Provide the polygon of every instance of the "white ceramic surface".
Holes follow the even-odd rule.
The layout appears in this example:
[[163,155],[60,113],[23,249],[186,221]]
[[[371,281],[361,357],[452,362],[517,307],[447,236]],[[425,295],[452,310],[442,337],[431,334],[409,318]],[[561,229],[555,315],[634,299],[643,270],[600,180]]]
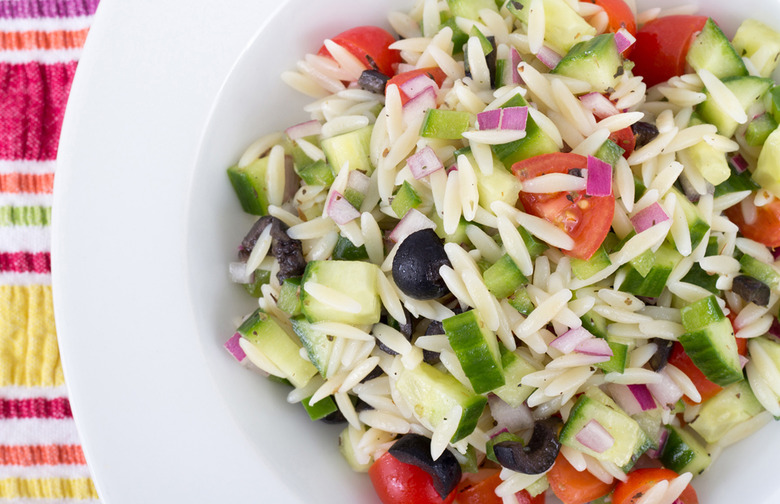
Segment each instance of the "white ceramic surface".
[[[337,429],[309,421],[296,407],[285,404],[283,389],[237,366],[220,346],[233,330],[233,320],[250,310],[252,304],[227,280],[226,267],[251,220],[241,214],[223,171],[254,138],[305,118],[300,108],[307,100],[285,89],[277,76],[306,52],[315,50],[324,37],[358,24],[382,23],[389,8],[409,8],[406,0],[233,0],[229,3],[186,0],[102,0],[79,67],[64,124],[56,182],[52,260],[55,313],[66,378],[87,458],[105,504],[251,502],[274,503],[375,503],[367,478],[349,472],[336,450]],[[780,444],[780,430],[774,425],[727,452],[697,484],[702,504],[780,503],[780,485],[776,484],[773,448]],[[704,12],[714,14],[729,35],[746,14],[780,26],[780,2],[773,0],[701,1]],[[652,5],[674,5],[680,2],[655,0]]]

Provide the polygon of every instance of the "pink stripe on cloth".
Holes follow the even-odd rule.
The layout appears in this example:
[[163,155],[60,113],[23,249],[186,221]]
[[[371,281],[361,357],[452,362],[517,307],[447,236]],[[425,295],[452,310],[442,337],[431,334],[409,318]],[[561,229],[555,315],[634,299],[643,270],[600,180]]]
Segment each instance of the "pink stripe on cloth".
[[0,0],[0,18],[18,19],[31,18],[64,18],[91,15],[95,13],[99,0]]
[[19,418],[23,419],[34,418],[42,418],[61,419],[72,418],[72,413],[69,400],[64,397],[50,399],[40,398],[16,399],[6,399],[0,398],[0,419],[4,419]]
[[51,260],[49,252],[0,252],[0,272],[31,273],[51,273]]
[[58,143],[65,107],[76,66],[76,62],[50,64],[32,63],[23,64],[0,63],[0,144],[0,160],[35,160],[40,161],[56,159]]

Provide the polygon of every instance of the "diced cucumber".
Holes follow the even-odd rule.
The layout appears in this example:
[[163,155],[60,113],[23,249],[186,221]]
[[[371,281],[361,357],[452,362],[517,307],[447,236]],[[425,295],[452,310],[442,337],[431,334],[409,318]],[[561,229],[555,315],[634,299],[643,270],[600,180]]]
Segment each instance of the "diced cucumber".
[[658,450],[661,445],[662,437],[666,428],[663,427],[663,415],[661,407],[652,409],[641,411],[630,416],[639,424],[643,431],[651,442],[651,447],[647,449]]
[[655,261],[655,256],[652,250],[648,248],[648,250],[644,252],[638,256],[630,260],[629,263],[642,277],[646,277],[651,270]]
[[577,78],[590,83],[596,92],[606,93],[615,88],[620,77],[624,72],[623,61],[615,42],[614,33],[605,33],[588,40],[578,43],[572,47],[556,66],[551,73]]
[[714,197],[718,197],[733,192],[737,192],[746,190],[753,191],[759,188],[758,184],[755,183],[751,177],[751,173],[747,170],[739,172],[734,167],[733,163],[729,163],[730,175],[728,179],[715,187]]
[[502,442],[507,441],[524,443],[523,439],[515,434],[508,432],[501,432],[487,441],[486,446],[486,458],[491,461],[500,464],[495,455],[494,448],[495,445]]
[[683,163],[687,166],[691,166],[695,167],[702,177],[713,185],[717,185],[723,182],[729,178],[731,171],[729,167],[725,153],[717,149],[707,142],[702,140],[678,153]]
[[301,357],[299,353],[300,345],[298,341],[289,335],[273,317],[258,308],[238,327],[237,332],[258,350],[280,370],[284,373],[284,377],[296,387],[301,387],[307,384],[318,371],[312,364]]
[[334,182],[335,177],[331,168],[324,160],[319,160],[300,169],[296,168],[296,171],[301,179],[308,185],[317,186],[329,186]]
[[771,133],[766,139],[759,155],[756,168],[753,173],[753,180],[763,188],[770,192],[777,197],[780,197],[780,172],[777,168],[780,164],[780,127]]
[[625,371],[628,356],[628,345],[610,340],[608,338],[607,342],[613,354],[608,361],[597,363],[593,365],[607,373],[613,372],[622,373]]
[[466,453],[462,453],[456,449],[451,451],[458,461],[461,468],[462,473],[475,473],[479,472],[479,465],[477,457],[477,452],[473,445],[467,445]]
[[545,473],[525,489],[532,498],[536,497],[544,492],[550,488],[549,481]]
[[493,392],[506,403],[515,408],[520,407],[536,388],[530,386],[521,384],[522,378],[526,375],[533,372],[538,371],[537,367],[523,356],[508,350],[501,346],[502,364],[505,380],[505,384],[493,390]]
[[520,234],[532,260],[534,260],[548,249],[548,247],[545,243],[529,233],[526,229],[520,226],[517,229]]
[[772,115],[768,113],[763,113],[749,122],[748,126],[745,132],[745,139],[748,145],[755,146],[762,146],[771,133],[778,128],[778,123]]
[[277,302],[277,307],[284,312],[291,316],[296,316],[301,313],[300,292],[300,287],[301,277],[293,277],[285,280],[282,284]]
[[743,379],[743,375],[731,322],[725,317],[714,295],[712,295],[681,308],[682,322],[687,333],[680,336],[679,340],[688,355],[695,364],[709,380],[721,386],[725,386]]
[[613,141],[608,139],[603,143],[595,153],[594,157],[602,160],[614,167],[620,157],[624,154],[625,150]]
[[508,303],[521,314],[528,316],[535,307],[532,300],[525,287],[520,287],[512,294],[507,297]]
[[780,288],[780,273],[771,265],[757,259],[747,254],[743,254],[739,260],[742,272],[747,275],[759,280],[771,288],[774,289]]
[[422,200],[408,181],[404,181],[392,199],[391,203],[391,207],[398,218],[402,218],[410,209],[418,207],[422,202]]
[[[447,27],[453,31],[452,39],[453,47],[453,56],[462,54],[469,37],[468,33],[464,32],[458,25],[454,16],[451,16],[444,20],[441,25],[440,29]],[[442,16],[445,16],[445,12],[442,12]],[[426,36],[432,36],[432,34],[426,34]]]
[[700,474],[711,464],[712,460],[705,445],[698,440],[693,434],[682,428],[672,425],[667,426],[668,437],[659,458],[666,468],[671,469],[679,474],[686,472],[690,472],[695,476]]
[[269,159],[267,156],[256,160],[244,167],[232,166],[227,170],[228,177],[240,203],[244,211],[250,214],[257,215],[264,215],[267,213],[268,201],[267,190],[268,192],[268,184],[266,175]]
[[257,298],[262,297],[262,286],[270,282],[270,271],[261,269],[257,269],[253,274],[249,283],[243,285],[246,292],[251,296]]
[[401,395],[412,408],[417,416],[427,422],[435,429],[445,418],[456,405],[460,406],[463,412],[455,433],[451,439],[452,444],[471,434],[474,430],[487,402],[487,397],[473,392],[451,375],[423,362],[413,369],[403,369],[397,379],[396,388]]
[[573,274],[579,279],[584,280],[590,277],[609,266],[612,264],[606,251],[602,245],[597,250],[590,259],[586,260],[575,258],[571,258],[571,266]]
[[448,7],[452,15],[455,16],[476,20],[480,20],[479,11],[483,9],[489,9],[497,12],[498,10],[494,0],[447,0]]
[[717,287],[718,275],[710,275],[696,262],[681,280],[681,281],[693,284],[703,288],[716,295],[719,295],[720,291]]
[[777,65],[780,54],[780,33],[771,28],[760,21],[753,19],[746,19],[739,27],[732,41],[734,47],[738,54],[750,58],[762,77],[770,77]]
[[486,327],[481,315],[473,309],[442,320],[442,324],[450,344],[458,359],[465,374],[476,393],[485,393],[505,384],[500,352],[496,335]]
[[701,31],[692,42],[685,59],[695,71],[702,69],[708,70],[720,79],[732,76],[743,76],[748,74],[744,63],[727,38],[710,17],[705,23]]
[[457,244],[469,243],[468,237],[466,233],[466,228],[470,223],[462,218],[460,220],[454,233],[449,234],[444,231],[444,225],[441,216],[436,212],[432,212],[430,216],[429,216],[436,225],[435,233],[446,242],[459,243]]
[[323,418],[332,413],[338,411],[338,407],[335,402],[332,396],[328,396],[314,404],[310,403],[311,397],[305,398],[301,403],[308,414],[311,420],[315,421]]
[[682,209],[685,216],[690,234],[692,249],[695,249],[706,235],[710,227],[701,215],[699,208],[695,205],[681,192],[675,186],[669,190],[674,193]]
[[652,297],[656,297],[660,296],[666,286],[666,282],[673,269],[677,266],[682,257],[674,248],[667,243],[663,243],[656,252],[654,262],[648,273],[644,277],[630,265],[627,266],[627,273],[619,288],[619,290],[639,296]]
[[350,468],[355,471],[364,473],[367,472],[371,465],[371,460],[364,462],[359,462],[351,432],[354,431],[357,433],[356,439],[363,433],[351,426],[347,426],[339,435],[339,448],[340,452],[347,462]]
[[731,384],[703,403],[697,418],[688,425],[709,443],[716,443],[732,428],[762,412],[764,409],[754,395],[747,381],[742,381]]
[[337,260],[359,261],[368,259],[368,254],[365,245],[356,246],[347,238],[340,235],[332,253],[332,259]]
[[430,138],[457,140],[462,138],[462,134],[470,128],[471,124],[472,116],[469,112],[462,111],[435,109],[429,109],[426,113],[421,127],[420,136]]
[[[575,44],[588,38],[596,35],[596,30],[589,24],[564,0],[543,0],[545,24],[545,44],[560,54],[566,54]],[[528,13],[531,0],[514,0],[507,3],[506,7],[513,15],[527,26],[528,22]]]
[[326,334],[320,331],[313,329],[310,322],[303,317],[292,317],[290,321],[294,332],[298,337],[306,351],[310,361],[322,377],[327,377],[329,363],[334,344],[334,340]]
[[[348,324],[361,325],[373,324],[380,321],[381,307],[377,286],[378,266],[367,262],[326,260],[328,261],[310,261],[307,265],[301,283],[301,294],[302,312],[310,322],[323,321],[343,322]],[[343,296],[350,301],[350,306],[340,306],[334,302],[329,303],[322,299],[316,298],[307,292],[306,285],[310,282],[324,286]]]
[[504,254],[499,260],[484,271],[483,275],[483,279],[489,291],[499,299],[505,298],[515,292],[519,287],[528,283],[528,279],[522,273],[514,261],[508,254]]
[[374,168],[370,160],[370,140],[373,129],[373,125],[369,125],[359,129],[324,139],[321,141],[321,145],[330,166],[335,174],[339,173],[343,166],[348,162],[349,170],[358,170],[370,175]]
[[[724,85],[732,91],[742,106],[743,110],[747,111],[750,107],[762,99],[763,95],[775,84],[772,79],[750,76],[738,76],[721,79]],[[716,126],[720,134],[727,137],[733,136],[738,126],[737,122],[722,108],[720,103],[705,89],[706,99],[696,107],[696,111],[704,121]]]
[[[623,412],[601,403],[585,394],[580,397],[570,413],[569,418],[560,433],[560,442],[564,445],[578,450],[599,460],[611,462],[625,470],[629,469],[641,455],[650,447],[651,443],[637,422]],[[612,445],[602,452],[598,452],[582,444],[576,437],[590,421],[597,421],[609,434],[613,440]]]
[[[549,153],[558,152],[559,148],[553,139],[541,129],[529,114],[526,125],[526,136],[516,141],[505,144],[494,145],[491,147],[494,153],[506,167],[510,167],[517,162],[537,155]],[[514,96],[500,107],[502,108],[520,106],[527,106],[528,104],[524,98],[518,94]]]
[[519,179],[506,169],[498,159],[494,159],[492,174],[485,174],[478,168],[473,156],[469,155],[470,160],[475,168],[475,173],[477,180],[480,207],[489,208],[494,201],[501,201],[511,206],[515,206],[519,198],[519,193],[522,188],[522,184]]

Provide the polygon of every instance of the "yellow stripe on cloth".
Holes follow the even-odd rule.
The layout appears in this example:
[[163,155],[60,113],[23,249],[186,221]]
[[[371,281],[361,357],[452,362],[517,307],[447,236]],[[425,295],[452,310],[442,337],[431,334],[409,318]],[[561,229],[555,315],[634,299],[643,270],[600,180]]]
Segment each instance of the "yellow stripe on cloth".
[[62,478],[24,479],[13,478],[0,480],[0,498],[15,499],[76,499],[80,500],[91,499],[98,499],[97,491],[91,479],[87,478],[66,479]]
[[64,382],[54,323],[51,286],[39,285],[27,286],[0,286],[0,386],[22,386],[33,387],[62,386]]

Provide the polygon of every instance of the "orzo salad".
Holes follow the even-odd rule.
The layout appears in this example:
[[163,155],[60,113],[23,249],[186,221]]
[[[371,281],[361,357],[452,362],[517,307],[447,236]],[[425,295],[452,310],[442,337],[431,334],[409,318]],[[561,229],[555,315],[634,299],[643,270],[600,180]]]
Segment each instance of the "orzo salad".
[[388,27],[359,26],[334,34],[281,78],[311,98],[308,121],[259,137],[227,172],[243,211],[259,217],[240,244],[229,274],[259,301],[225,345],[238,361],[289,388],[288,403],[299,403],[312,420],[344,424],[335,447],[354,471],[367,472],[382,503],[539,503],[696,504],[695,477],[716,463],[720,451],[780,417],[780,270],[776,259],[780,238],[780,89],[771,77],[780,56],[780,34],[759,20],[747,20],[729,37],[714,20],[688,6],[638,12],[632,0],[418,0],[409,12],[389,12]]

